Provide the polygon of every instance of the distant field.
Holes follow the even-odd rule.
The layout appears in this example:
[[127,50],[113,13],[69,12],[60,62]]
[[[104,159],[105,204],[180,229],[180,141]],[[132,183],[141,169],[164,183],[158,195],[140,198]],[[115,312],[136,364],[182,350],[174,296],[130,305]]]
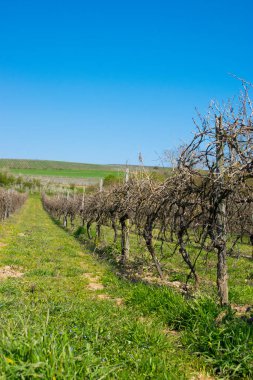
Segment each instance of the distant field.
[[50,176],[57,177],[80,178],[104,178],[109,175],[111,174],[117,176],[122,176],[122,172],[110,170],[93,169],[89,170],[70,170],[59,169],[61,170],[53,169],[26,169],[22,168],[24,169],[9,169],[10,172],[14,174],[20,174],[30,176]]
[[0,168],[19,169],[39,169],[39,170],[43,169],[70,170],[89,170],[93,169],[108,170],[114,170],[123,166],[119,165],[101,165],[95,164],[79,163],[59,161],[41,160],[19,159],[3,159],[3,157],[0,161]]
[[[65,178],[72,179],[76,179],[77,184],[79,179],[93,179],[99,181],[99,178],[104,178],[109,175],[113,175],[123,177],[123,173],[125,172],[125,165],[120,165],[116,164],[110,165],[102,165],[86,163],[80,163],[59,161],[41,160],[19,159],[6,159],[2,158],[0,161],[0,170],[5,169],[9,172],[16,175],[47,177],[55,177],[55,182],[61,177],[60,181],[65,183]],[[129,169],[132,171],[140,170],[140,166],[128,165]],[[149,170],[156,170],[157,173],[161,172],[162,168],[154,167],[144,167]]]
[[[116,171],[125,169],[125,165],[116,165],[118,164],[110,165],[104,165],[85,163],[80,163],[59,161],[41,160],[19,159],[8,159],[0,158],[0,168],[15,169],[34,169],[43,170],[47,169],[60,170],[95,170]],[[130,165],[130,168],[139,168],[137,166]]]
[[93,164],[79,163],[56,161],[39,160],[17,159],[0,159],[0,169],[5,169],[14,174],[18,175],[18,174],[30,176],[60,177],[75,178],[104,178],[109,175],[121,176],[124,169],[124,167],[120,165],[101,165]]

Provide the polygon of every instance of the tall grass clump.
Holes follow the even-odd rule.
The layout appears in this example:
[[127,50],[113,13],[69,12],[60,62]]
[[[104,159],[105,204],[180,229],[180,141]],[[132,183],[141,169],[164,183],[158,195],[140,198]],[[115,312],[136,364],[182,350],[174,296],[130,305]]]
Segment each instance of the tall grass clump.
[[253,326],[250,318],[236,316],[234,311],[230,308],[221,309],[211,298],[201,298],[192,302],[188,302],[187,308],[181,313],[180,318],[179,329],[183,329],[182,341],[190,350],[198,355],[204,356],[207,362],[211,364],[216,374],[224,378],[234,379],[253,378]]
[[149,286],[142,284],[137,284],[127,302],[141,309],[144,315],[152,314],[167,322],[170,329],[174,329],[181,333],[181,342],[192,354],[204,358],[205,362],[209,364],[217,376],[227,379],[253,379],[253,329],[252,318],[237,316],[233,310],[229,307],[220,307],[215,300],[209,297],[203,296],[193,299],[188,299],[172,290],[161,287]]

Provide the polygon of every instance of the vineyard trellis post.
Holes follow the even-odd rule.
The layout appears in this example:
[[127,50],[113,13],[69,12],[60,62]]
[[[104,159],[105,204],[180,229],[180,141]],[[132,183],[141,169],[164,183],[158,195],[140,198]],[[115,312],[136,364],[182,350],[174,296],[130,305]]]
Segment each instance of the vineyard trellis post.
[[[121,259],[120,261],[122,265],[126,265],[125,264],[129,256],[130,245],[129,240],[129,218],[128,213],[124,213],[120,218],[121,232]],[[125,184],[128,185],[129,181],[129,168],[126,168],[125,177]],[[127,189],[126,195],[128,194],[128,190]]]
[[216,146],[216,166],[217,182],[215,190],[215,203],[217,206],[217,235],[216,244],[218,260],[217,261],[217,282],[218,292],[220,299],[221,304],[224,305],[228,304],[228,272],[227,268],[226,235],[226,202],[224,198],[222,198],[222,190],[224,179],[224,134],[222,130],[223,126],[222,120],[222,116],[220,116],[215,118]]
[[[66,208],[64,215],[63,222],[64,227],[67,228],[68,224],[68,213]],[[66,205],[67,205],[69,198],[69,191],[67,191],[67,196],[66,201],[67,199]]]
[[99,185],[99,191],[102,192],[103,190],[103,178],[100,178]]

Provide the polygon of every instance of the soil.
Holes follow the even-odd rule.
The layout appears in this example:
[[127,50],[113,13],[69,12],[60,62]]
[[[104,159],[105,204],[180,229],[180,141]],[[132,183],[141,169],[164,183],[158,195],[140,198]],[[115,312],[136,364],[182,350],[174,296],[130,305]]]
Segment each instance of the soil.
[[98,290],[103,290],[104,288],[105,287],[101,284],[95,282],[91,282],[88,284],[88,288],[91,290],[95,290],[93,291]]
[[86,278],[89,280],[89,284],[87,286],[90,290],[97,291],[95,290],[100,290],[104,289],[104,286],[98,281],[100,280],[98,276],[95,276],[90,273],[85,273],[84,276]]
[[5,279],[11,277],[19,277],[23,276],[24,273],[23,273],[18,270],[20,268],[16,268],[12,266],[6,266],[1,268],[0,269],[0,279]]

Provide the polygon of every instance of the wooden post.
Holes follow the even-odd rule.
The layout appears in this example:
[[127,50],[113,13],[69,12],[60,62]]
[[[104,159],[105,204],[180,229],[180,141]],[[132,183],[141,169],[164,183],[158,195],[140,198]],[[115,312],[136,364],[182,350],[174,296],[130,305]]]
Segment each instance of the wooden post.
[[217,183],[215,186],[216,195],[215,193],[215,200],[217,207],[216,232],[216,245],[218,258],[217,267],[217,283],[218,291],[220,302],[222,306],[228,304],[228,276],[227,263],[226,240],[226,207],[225,200],[221,198],[222,192],[222,188],[224,181],[224,145],[222,129],[222,116],[216,117],[216,167]]
[[126,168],[125,175],[125,183],[128,183],[129,179],[129,168]]
[[85,221],[84,214],[84,207],[85,191],[85,186],[83,186],[83,193],[81,207],[80,213],[82,221],[82,226],[84,226],[84,219]]
[[[67,214],[68,216],[67,209],[64,215],[64,227],[66,228],[68,224],[68,221]],[[69,189],[67,192],[67,203],[68,205],[69,195]]]
[[84,209],[84,204],[85,190],[85,185],[83,188],[82,204],[81,205],[82,209]]
[[127,216],[128,215],[126,215],[121,218],[120,217],[121,231],[121,264],[125,264],[128,258],[129,254],[129,220]]
[[[124,265],[128,259],[130,247],[129,236],[129,219],[127,213],[120,218],[121,230],[121,263]],[[129,181],[129,168],[126,168],[125,175],[125,183],[127,184]]]
[[99,184],[99,191],[102,192],[103,190],[103,178],[101,178]]

